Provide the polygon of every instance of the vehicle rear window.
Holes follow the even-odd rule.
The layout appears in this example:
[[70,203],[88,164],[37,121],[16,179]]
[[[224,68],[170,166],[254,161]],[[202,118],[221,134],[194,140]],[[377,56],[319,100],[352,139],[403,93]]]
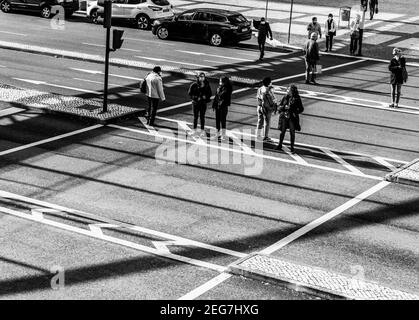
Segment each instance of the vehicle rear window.
[[246,22],[247,20],[243,15],[239,14],[235,15],[232,15],[228,17],[229,21],[233,24],[236,24]]
[[214,14],[211,14],[211,20],[215,22],[228,22],[227,18],[223,16]]
[[171,4],[166,0],[150,0],[155,4],[160,6],[164,6],[169,5]]

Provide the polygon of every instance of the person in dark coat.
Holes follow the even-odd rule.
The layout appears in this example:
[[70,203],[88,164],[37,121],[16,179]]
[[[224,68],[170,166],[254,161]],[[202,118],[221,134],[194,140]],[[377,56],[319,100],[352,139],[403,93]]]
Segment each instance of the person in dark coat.
[[266,18],[262,17],[258,28],[258,48],[259,46],[260,55],[259,60],[262,60],[264,56],[264,52],[266,40],[267,37],[269,37],[271,41],[273,38],[272,32],[269,23],[264,19]]
[[283,97],[280,103],[278,111],[279,111],[279,119],[278,128],[281,132],[278,146],[277,145],[277,150],[282,150],[282,146],[285,135],[287,129],[289,128],[291,140],[290,138],[291,146],[290,150],[294,155],[295,151],[294,147],[295,139],[295,130],[300,131],[301,129],[299,118],[299,114],[303,112],[304,108],[296,86],[293,83],[287,90],[287,94]]
[[216,125],[217,133],[216,137],[220,140],[226,140],[226,119],[228,111],[228,107],[231,105],[232,87],[231,82],[227,76],[220,77],[219,86],[216,91],[215,97],[213,103],[213,111],[215,112],[216,120]]
[[369,0],[370,16],[370,20],[372,20],[374,16],[374,12],[376,14],[378,14],[378,0]]
[[305,55],[306,77],[306,84],[311,84],[309,83],[317,84],[315,80],[315,76],[316,66],[320,58],[319,53],[319,46],[316,40],[317,40],[317,35],[314,31],[311,35],[311,36],[310,40],[308,40],[305,46]]
[[391,104],[388,106],[391,108],[393,107],[397,109],[400,98],[401,92],[401,88],[404,82],[408,81],[407,80],[406,61],[402,54],[401,50],[397,48],[393,48],[393,57],[391,60],[388,68],[391,73],[390,79],[391,89]]
[[192,101],[192,106],[194,117],[193,126],[193,130],[192,134],[196,133],[198,122],[198,117],[200,117],[200,125],[201,131],[200,135],[206,137],[205,128],[205,115],[207,107],[207,103],[211,101],[212,91],[210,85],[203,72],[198,75],[196,82],[192,83],[189,88],[188,93]]

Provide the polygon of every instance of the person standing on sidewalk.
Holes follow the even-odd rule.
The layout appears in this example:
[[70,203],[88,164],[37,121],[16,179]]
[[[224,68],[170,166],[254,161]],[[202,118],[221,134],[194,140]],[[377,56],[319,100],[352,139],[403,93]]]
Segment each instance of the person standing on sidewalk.
[[161,66],[155,66],[152,72],[148,74],[145,79],[147,86],[147,90],[146,94],[148,98],[148,110],[147,125],[153,126],[155,119],[158,106],[159,100],[164,101],[166,100],[163,88],[163,83],[161,75]]
[[350,53],[351,55],[355,55],[355,51],[357,50],[358,43],[360,38],[360,34],[361,20],[360,22],[361,17],[360,14],[357,14],[355,20],[352,21],[350,28]]
[[315,76],[316,66],[320,58],[319,55],[319,46],[316,40],[317,40],[317,33],[313,32],[311,35],[311,39],[307,41],[307,42],[305,46],[305,55],[306,75],[306,79],[305,83],[308,84],[312,83],[314,84],[318,84],[315,80]]
[[207,107],[207,104],[210,100],[212,95],[212,91],[209,83],[205,76],[205,73],[201,72],[197,77],[196,81],[191,84],[189,88],[188,93],[192,101],[192,108],[194,117],[193,126],[193,130],[191,134],[195,134],[197,129],[198,122],[198,118],[200,118],[200,127],[201,129],[200,136],[206,137],[205,128],[205,115]]
[[326,49],[325,52],[332,51],[333,38],[336,34],[336,27],[335,23],[333,19],[333,15],[330,13],[328,16],[328,18],[325,24],[326,45]]
[[322,37],[321,28],[320,24],[317,21],[317,17],[313,17],[312,20],[312,22],[308,24],[307,28],[308,34],[308,39],[311,39],[311,35],[313,32],[317,33],[317,34],[320,38]]
[[217,134],[215,137],[222,141],[226,139],[226,119],[228,111],[228,107],[231,105],[232,87],[231,82],[227,76],[222,76],[220,79],[218,88],[217,88],[215,96],[212,107],[216,117],[216,124]]
[[287,128],[290,132],[290,140],[291,146],[290,150],[293,155],[295,152],[294,146],[295,140],[295,130],[300,131],[301,129],[299,118],[299,114],[303,112],[304,108],[296,86],[292,84],[287,90],[287,93],[282,99],[279,106],[279,119],[278,128],[281,132],[278,146],[275,148],[278,150],[282,150],[282,146],[285,135]]
[[[257,139],[263,138],[263,141],[269,143],[273,141],[269,137],[269,133],[271,117],[272,113],[276,112],[277,106],[277,100],[274,93],[274,89],[271,83],[271,77],[265,77],[262,82],[264,84],[257,90],[257,103],[258,101],[257,111],[258,119],[256,129],[256,135]],[[260,130],[264,131],[263,132],[263,137],[259,134]]]
[[388,106],[391,107],[397,108],[400,98],[401,92],[401,88],[404,82],[408,81],[407,80],[406,61],[402,54],[401,50],[397,48],[393,48],[393,57],[391,60],[388,68],[391,73],[390,81],[391,87],[391,97],[392,103]]
[[262,17],[258,28],[258,49],[259,47],[260,55],[259,59],[261,62],[262,58],[263,60],[264,54],[266,39],[268,36],[272,41],[273,37],[272,32],[269,23],[264,19],[266,18]]

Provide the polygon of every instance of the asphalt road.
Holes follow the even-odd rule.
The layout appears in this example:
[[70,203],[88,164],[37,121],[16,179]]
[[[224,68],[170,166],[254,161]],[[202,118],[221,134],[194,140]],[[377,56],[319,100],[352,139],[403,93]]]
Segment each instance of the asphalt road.
[[[234,137],[221,148],[236,148],[223,164],[208,162],[221,151],[218,144],[205,145],[207,154],[198,159],[193,154],[193,147],[202,145],[202,140],[184,136],[184,131],[193,120],[190,105],[181,106],[159,113],[155,128],[146,127],[139,119],[131,119],[112,126],[96,126],[63,117],[41,114],[35,111],[23,111],[0,117],[0,186],[1,204],[0,298],[62,299],[178,299],[219,275],[226,266],[247,254],[263,250],[297,230],[380,183],[383,176],[393,168],[419,157],[418,95],[415,89],[419,84],[419,68],[410,68],[410,82],[404,86],[400,109],[389,109],[379,103],[388,101],[386,63],[323,56],[324,75],[319,76],[319,86],[303,85],[303,62],[293,53],[271,58],[282,63],[270,73],[279,92],[292,81],[297,84],[303,97],[302,131],[297,134],[297,156],[273,150],[273,145],[265,145],[263,151],[246,134],[255,126],[255,90],[238,85],[228,116],[228,126],[234,136],[249,138],[242,141]],[[417,188],[390,184],[317,228],[271,253],[295,262],[352,275],[362,274],[367,279],[404,290],[419,292],[417,273],[419,219]],[[0,49],[0,82],[30,89],[89,98],[100,98],[103,78],[102,65]],[[274,285],[235,276],[195,297],[200,299],[315,299],[310,296]],[[146,100],[138,92],[138,80],[143,78],[147,70],[111,67],[111,101],[143,109]],[[176,42],[173,50],[159,51],[160,43],[147,32],[132,29],[151,41],[144,50],[153,57],[173,60],[175,49],[237,57],[244,49],[211,48],[205,45]],[[191,81],[181,76],[164,74],[167,99],[162,108],[187,103],[186,92]],[[90,41],[88,29],[103,32],[100,26],[74,22],[74,31],[58,47],[74,50],[74,41]],[[53,291],[50,284],[53,267],[64,270],[65,288]],[[8,15],[6,19],[19,19],[16,27],[46,22],[31,15]],[[237,70],[237,74],[253,74],[262,78],[266,73],[253,64],[253,71]],[[206,126],[214,128],[214,114],[208,109]],[[21,41],[18,35],[2,34],[0,40]],[[54,39],[44,37],[38,45],[54,47]],[[276,115],[272,123],[271,136],[278,138]],[[202,59],[192,55],[183,62],[200,63]],[[51,209],[39,210],[45,219],[36,219],[33,208]],[[97,223],[114,224],[112,228],[97,229]],[[0,115],[12,106],[1,102]],[[214,69],[230,66],[213,62]],[[245,52],[257,54],[250,45]],[[97,50],[78,46],[76,50]],[[38,40],[32,36],[23,43]],[[185,159],[183,150],[190,151]],[[67,135],[54,141],[57,135]]]

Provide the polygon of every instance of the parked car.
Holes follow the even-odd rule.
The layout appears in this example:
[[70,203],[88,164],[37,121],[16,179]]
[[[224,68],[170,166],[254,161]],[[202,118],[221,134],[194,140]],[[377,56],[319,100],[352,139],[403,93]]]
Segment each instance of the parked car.
[[[149,29],[154,20],[160,18],[170,18],[174,16],[173,7],[168,0],[112,0],[112,19],[119,19],[133,21],[139,29]],[[98,23],[98,11],[99,7],[97,1],[87,2],[87,15],[93,23]]]
[[152,29],[152,33],[160,39],[164,39],[173,38],[191,40],[203,40],[208,42],[214,46],[219,46],[228,43],[236,43],[251,39],[252,35],[251,22],[238,12],[218,9],[207,8],[189,9],[177,15],[170,19],[159,19],[154,22]]
[[43,18],[50,18],[58,11],[60,6],[64,8],[66,17],[70,16],[79,9],[79,0],[1,0],[0,7],[1,11],[8,13],[15,10],[30,11],[35,12],[39,12]]

